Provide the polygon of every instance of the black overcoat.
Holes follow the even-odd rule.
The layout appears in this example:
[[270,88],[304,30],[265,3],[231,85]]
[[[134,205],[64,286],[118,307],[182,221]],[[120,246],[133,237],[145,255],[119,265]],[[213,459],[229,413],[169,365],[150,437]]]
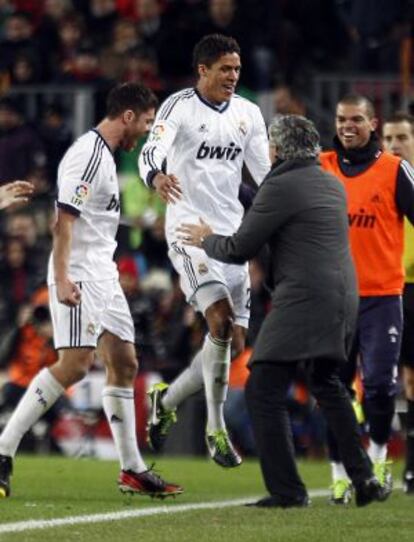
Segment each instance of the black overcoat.
[[294,361],[313,358],[325,358],[337,361],[346,360],[355,327],[358,305],[356,277],[349,246],[346,196],[343,186],[336,178],[321,169],[315,159],[285,161],[273,168],[262,184],[238,231],[232,236],[213,235],[206,237],[202,245],[209,257],[228,263],[242,263],[254,257],[266,242],[271,255],[273,283],[272,307],[265,319],[257,338],[251,362],[264,361]]

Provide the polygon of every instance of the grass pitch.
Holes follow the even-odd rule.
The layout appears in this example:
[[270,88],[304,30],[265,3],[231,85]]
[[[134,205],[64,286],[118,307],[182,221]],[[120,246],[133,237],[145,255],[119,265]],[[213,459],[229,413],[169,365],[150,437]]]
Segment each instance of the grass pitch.
[[[0,500],[0,542],[47,542],[51,541],[68,542],[128,542],[138,540],[156,542],[209,542],[217,540],[228,542],[294,541],[299,542],[337,542],[348,541],[363,542],[412,541],[414,537],[414,497],[407,497],[398,489],[386,503],[376,503],[366,508],[358,509],[353,505],[345,508],[327,505],[327,497],[314,497],[309,509],[267,510],[237,506],[178,511],[181,505],[212,503],[265,495],[257,462],[246,460],[240,468],[226,471],[203,459],[177,459],[159,458],[157,465],[162,476],[184,486],[186,492],[174,500],[157,501],[144,497],[127,497],[120,494],[115,484],[119,466],[114,462],[56,457],[26,457],[16,458],[11,498]],[[329,485],[329,463],[302,462],[301,471],[309,489],[327,489]],[[54,520],[60,518],[72,519],[72,525],[49,524],[43,521],[41,529],[29,529],[31,520]],[[76,517],[103,514],[102,521],[79,523]],[[147,512],[154,515],[139,517],[118,517]],[[394,465],[395,479],[400,480],[400,465]],[[10,532],[17,521],[23,530],[16,532]],[[104,514],[112,514],[110,522]],[[169,507],[170,513],[165,513],[165,506]]]

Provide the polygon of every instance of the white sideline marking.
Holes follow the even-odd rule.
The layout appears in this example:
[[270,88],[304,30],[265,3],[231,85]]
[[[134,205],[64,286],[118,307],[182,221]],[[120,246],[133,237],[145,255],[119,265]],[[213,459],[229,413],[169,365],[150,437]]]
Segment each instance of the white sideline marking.
[[[30,530],[38,530],[69,525],[75,525],[113,521],[142,517],[164,514],[172,514],[195,510],[204,510],[236,506],[242,505],[258,499],[260,497],[246,497],[246,498],[212,502],[205,502],[190,504],[150,507],[144,509],[123,511],[117,512],[74,516],[48,520],[30,520],[4,524],[0,526],[0,534],[20,532]],[[317,497],[326,496],[330,493],[326,490],[311,490],[308,494],[312,497]]]

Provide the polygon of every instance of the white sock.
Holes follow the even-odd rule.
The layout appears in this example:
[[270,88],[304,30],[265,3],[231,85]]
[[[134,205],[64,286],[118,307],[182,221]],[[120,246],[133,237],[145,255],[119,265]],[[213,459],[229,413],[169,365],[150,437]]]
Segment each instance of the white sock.
[[105,386],[102,393],[104,411],[111,429],[113,438],[119,457],[122,470],[131,470],[138,473],[148,470],[143,460],[138,447],[136,432],[134,393],[133,388],[126,388],[110,386]]
[[349,481],[349,478],[346,472],[345,468],[343,464],[339,462],[331,462],[331,471],[333,483],[339,480],[344,480],[344,479]]
[[0,454],[8,456],[14,457],[21,440],[24,435],[38,420],[56,401],[65,391],[63,387],[56,379],[47,368],[43,368],[33,379],[9,420],[0,437]]
[[370,438],[370,441],[368,449],[368,455],[372,462],[382,462],[386,461],[387,455],[387,444],[378,444],[373,441]]
[[231,350],[231,339],[227,340],[220,340],[207,335],[203,348],[202,369],[205,389],[207,412],[207,431],[210,432],[225,428],[223,412],[224,401],[227,395],[229,375]]
[[202,367],[203,349],[201,349],[195,356],[190,366],[183,371],[171,384],[162,398],[162,405],[168,410],[173,410],[185,399],[203,388],[203,376]]

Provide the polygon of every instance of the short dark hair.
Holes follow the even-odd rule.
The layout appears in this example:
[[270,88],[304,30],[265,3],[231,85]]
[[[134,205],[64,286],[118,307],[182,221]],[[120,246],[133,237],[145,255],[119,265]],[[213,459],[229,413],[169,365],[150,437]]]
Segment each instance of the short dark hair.
[[130,109],[137,113],[141,113],[147,111],[152,108],[156,108],[158,104],[158,100],[154,93],[150,89],[143,85],[138,83],[122,83],[114,87],[109,93],[107,99],[107,117],[113,119],[119,116],[126,110]]
[[396,123],[407,122],[410,124],[412,133],[414,133],[414,116],[411,114],[407,112],[401,111],[397,111],[392,114],[392,115],[388,117],[384,120],[383,125],[387,124],[388,123]]
[[203,37],[195,46],[193,52],[193,67],[196,73],[199,64],[203,64],[209,67],[217,61],[222,55],[230,53],[237,53],[240,57],[240,47],[236,40],[232,37],[219,34],[211,34]]
[[357,106],[364,105],[366,109],[368,115],[370,119],[375,117],[375,109],[372,101],[367,97],[363,95],[355,94],[348,94],[343,97],[339,100],[337,105],[341,104],[348,105],[353,105]]

